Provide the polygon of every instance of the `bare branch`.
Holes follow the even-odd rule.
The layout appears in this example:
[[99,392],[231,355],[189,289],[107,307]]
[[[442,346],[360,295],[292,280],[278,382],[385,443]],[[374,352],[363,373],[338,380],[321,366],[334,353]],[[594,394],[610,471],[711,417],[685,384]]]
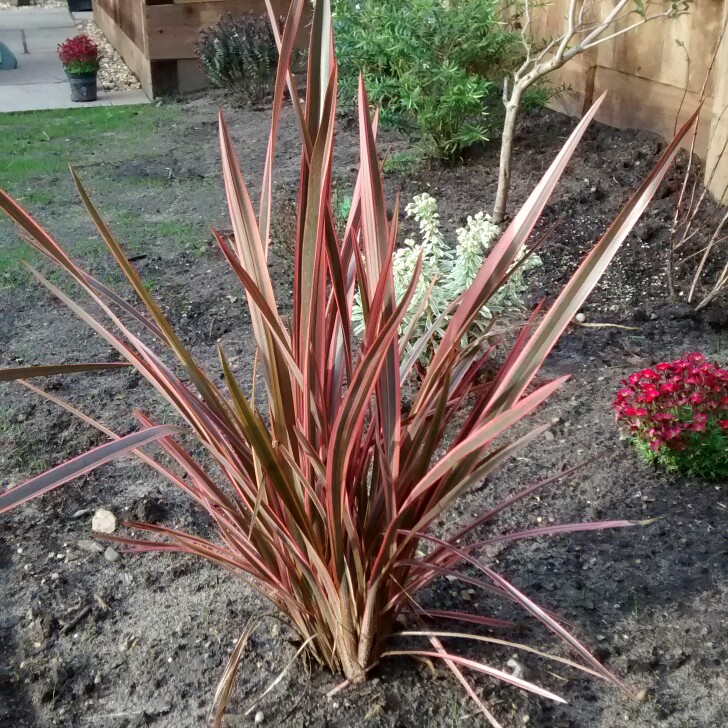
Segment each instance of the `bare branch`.
[[562,57],[573,37],[576,27],[576,18],[577,0],[570,0],[569,10],[567,16],[567,29],[563,37],[556,54],[558,57]]
[[590,35],[584,40],[583,45],[586,47],[593,39],[598,37],[611,25],[616,21],[616,19],[630,0],[619,0],[619,1],[598,27],[594,29]]
[[617,31],[587,44],[588,39],[591,35],[578,46],[575,46],[567,55],[567,60],[578,54],[594,48],[602,44],[614,39],[648,23],[661,18],[668,18],[672,17],[670,13],[666,11],[665,13],[653,15],[636,22],[631,25]]
[[[569,0],[563,32],[555,34],[538,53],[532,40],[528,37],[533,21],[531,0],[523,0],[524,24],[520,30],[525,56],[519,67],[510,73],[509,82],[504,84],[503,99],[507,114],[501,141],[501,165],[506,164],[509,168],[513,131],[521,100],[528,88],[575,57],[658,19],[675,18],[685,13],[691,0],[671,0],[668,10],[649,14],[637,0],[616,0],[613,7],[602,20],[592,22],[589,17],[594,7],[594,0]],[[499,174],[499,181],[493,217],[499,222],[503,220],[508,193],[502,187],[509,184],[510,174],[509,169]],[[636,12],[640,19],[616,30],[617,25]],[[574,39],[583,36],[582,40],[572,45]],[[509,126],[509,133],[505,133],[505,126]]]

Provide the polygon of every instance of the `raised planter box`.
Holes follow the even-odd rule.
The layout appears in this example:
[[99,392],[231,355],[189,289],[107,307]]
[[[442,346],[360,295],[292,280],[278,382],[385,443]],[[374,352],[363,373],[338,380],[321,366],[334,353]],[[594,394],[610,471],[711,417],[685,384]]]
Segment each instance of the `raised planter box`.
[[[206,80],[196,57],[195,46],[201,29],[215,23],[225,14],[241,15],[251,10],[262,15],[266,14],[265,1],[259,0],[94,0],[94,15],[96,22],[130,68],[138,77],[146,93],[153,96],[168,92],[197,90],[206,86]],[[273,7],[283,16],[290,6],[288,0],[273,0]]]

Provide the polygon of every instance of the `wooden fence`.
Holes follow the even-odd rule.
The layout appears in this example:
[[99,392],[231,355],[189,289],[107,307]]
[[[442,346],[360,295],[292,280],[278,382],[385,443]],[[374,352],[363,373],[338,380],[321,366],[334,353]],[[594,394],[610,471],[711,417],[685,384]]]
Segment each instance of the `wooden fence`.
[[[554,99],[553,108],[578,116],[604,91],[609,92],[596,119],[613,126],[649,130],[672,139],[676,125],[687,118],[697,107],[712,57],[728,13],[728,0],[694,0],[688,14],[674,20],[660,19],[642,26],[575,58],[552,76],[551,81],[565,86],[568,90]],[[716,197],[728,203],[728,155],[722,155],[728,139],[728,41],[727,37],[719,48],[714,69],[709,78],[696,143],[696,152],[706,161],[706,181]],[[550,0],[549,4],[534,12],[534,35],[542,40],[562,32],[569,0]],[[604,17],[614,6],[614,0],[594,0],[595,17]],[[635,22],[633,17],[622,22]]]
[[[266,16],[265,0],[94,0],[94,18],[108,39],[139,79],[146,93],[151,96],[170,91],[190,91],[204,87],[206,82],[196,57],[195,46],[201,29],[216,23],[222,15],[229,13],[239,15],[251,10]],[[290,4],[288,0],[272,0],[273,8],[282,15],[286,13]]]

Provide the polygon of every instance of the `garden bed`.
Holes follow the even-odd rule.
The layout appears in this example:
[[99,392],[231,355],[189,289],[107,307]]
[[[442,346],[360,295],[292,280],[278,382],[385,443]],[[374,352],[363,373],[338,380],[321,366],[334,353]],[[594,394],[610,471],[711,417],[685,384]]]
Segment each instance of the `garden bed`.
[[[600,453],[600,459],[507,514],[498,526],[505,531],[546,523],[619,518],[660,520],[642,528],[528,541],[491,555],[500,571],[541,604],[564,616],[604,662],[642,695],[639,703],[561,666],[519,656],[530,677],[569,700],[559,707],[485,680],[477,685],[503,725],[548,728],[694,728],[724,725],[728,720],[727,637],[728,504],[725,485],[690,481],[651,470],[620,439],[609,407],[620,379],[634,370],[696,349],[726,365],[726,300],[699,314],[685,304],[669,303],[664,268],[671,209],[681,178],[679,170],[670,177],[583,310],[586,325],[570,328],[547,361],[544,377],[572,373],[572,380],[531,419],[552,424],[551,432],[460,503],[452,518],[473,516],[496,498]],[[77,545],[91,537],[91,515],[101,506],[128,520],[160,521],[204,534],[210,527],[204,516],[133,459],[106,467],[3,518],[0,550],[0,721],[17,727],[81,726],[197,728],[206,724],[214,689],[235,640],[250,616],[264,616],[243,660],[226,725],[253,724],[242,712],[285,666],[297,648],[291,631],[271,617],[271,608],[246,584],[200,561],[168,554],[108,560]],[[76,159],[92,193],[137,259],[137,267],[195,355],[215,370],[215,343],[220,341],[241,376],[252,370],[253,348],[241,292],[205,230],[208,223],[226,227],[215,127],[216,101],[200,98],[170,107],[143,147],[133,135],[109,148],[101,134]],[[390,658],[365,686],[324,697],[341,679],[298,660],[260,707],[265,725],[310,728],[362,726],[421,728],[484,724],[475,711],[447,670]],[[651,135],[592,126],[541,222],[544,228],[560,219],[556,234],[540,253],[545,265],[531,279],[531,301],[553,295],[651,167],[663,145]],[[66,310],[21,276],[8,274],[0,295],[0,365],[90,360],[106,349]],[[96,441],[89,429],[14,384],[0,388],[1,483],[6,487]],[[445,227],[451,230],[492,201],[497,177],[497,146],[479,149],[458,168],[430,164],[388,178],[388,191],[401,190],[404,201],[425,190],[437,198]],[[66,242],[104,281],[116,275],[68,185],[38,172],[12,189],[61,242]],[[134,427],[127,402],[155,412],[147,388],[134,374],[70,376],[47,385],[123,433]],[[514,205],[523,201],[559,149],[574,122],[553,112],[538,112],[523,119],[514,161]],[[287,112],[281,127],[273,269],[282,302],[289,299],[291,260],[283,238],[290,229],[290,204],[298,176],[299,148],[294,120]],[[254,190],[260,182],[269,113],[230,107],[227,112],[244,171]],[[425,604],[491,613],[521,621],[523,616],[456,582],[442,580],[422,595]],[[346,194],[356,174],[356,129],[342,121],[335,160],[336,185]],[[560,649],[532,624],[523,634],[502,636],[549,650]],[[477,647],[471,653],[503,670],[514,651]],[[383,131],[381,149],[385,156],[407,148],[402,138]],[[13,230],[0,227],[0,246],[15,246]]]

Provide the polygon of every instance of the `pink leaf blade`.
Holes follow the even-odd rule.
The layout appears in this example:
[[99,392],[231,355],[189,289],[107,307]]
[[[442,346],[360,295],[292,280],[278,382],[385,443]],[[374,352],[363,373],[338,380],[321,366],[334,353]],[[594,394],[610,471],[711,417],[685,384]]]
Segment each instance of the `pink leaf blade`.
[[0,494],[0,513],[4,513],[65,483],[131,451],[164,437],[185,432],[183,428],[171,425],[162,425],[132,433],[111,442],[106,443],[76,457]]

